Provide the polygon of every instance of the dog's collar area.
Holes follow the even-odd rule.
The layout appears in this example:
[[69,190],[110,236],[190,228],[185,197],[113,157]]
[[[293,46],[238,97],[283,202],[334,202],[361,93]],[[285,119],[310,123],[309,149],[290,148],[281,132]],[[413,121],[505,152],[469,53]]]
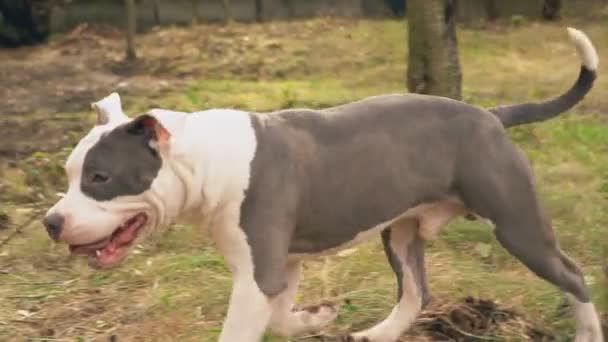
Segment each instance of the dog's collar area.
[[91,264],[102,267],[111,265],[122,259],[126,254],[128,248],[138,236],[140,231],[148,221],[147,215],[143,213],[139,213],[121,225],[109,236],[93,243],[78,245],[70,245],[69,247],[71,254],[88,256]]

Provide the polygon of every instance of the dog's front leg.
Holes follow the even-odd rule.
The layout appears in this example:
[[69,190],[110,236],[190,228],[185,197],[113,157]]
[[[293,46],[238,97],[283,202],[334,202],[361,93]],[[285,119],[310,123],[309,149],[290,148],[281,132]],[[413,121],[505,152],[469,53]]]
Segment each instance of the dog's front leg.
[[260,342],[269,322],[271,314],[271,307],[269,299],[262,293],[252,277],[241,276],[235,277],[227,315],[223,327],[219,340],[221,342]]
[[270,298],[262,292],[254,276],[254,267],[251,249],[246,236],[233,215],[227,215],[228,217],[215,224],[211,231],[213,238],[233,275],[233,286],[228,310],[219,339],[220,342],[260,342],[270,320],[272,311]]

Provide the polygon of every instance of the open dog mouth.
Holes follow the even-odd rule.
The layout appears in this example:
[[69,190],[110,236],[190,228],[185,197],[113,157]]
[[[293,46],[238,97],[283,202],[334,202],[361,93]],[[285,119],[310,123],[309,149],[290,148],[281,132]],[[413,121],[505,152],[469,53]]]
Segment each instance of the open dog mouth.
[[110,266],[123,259],[126,255],[129,247],[137,237],[142,227],[144,227],[147,221],[147,215],[140,213],[130,219],[117,228],[111,235],[99,241],[87,244],[69,246],[70,252],[75,255],[85,255],[89,257],[89,263],[95,266],[104,267]]

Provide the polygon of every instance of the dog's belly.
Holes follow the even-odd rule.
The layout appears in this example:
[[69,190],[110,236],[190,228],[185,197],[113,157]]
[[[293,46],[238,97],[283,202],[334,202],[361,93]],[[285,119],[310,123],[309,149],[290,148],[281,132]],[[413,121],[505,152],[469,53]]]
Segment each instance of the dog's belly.
[[392,219],[363,230],[350,239],[339,244],[323,250],[308,253],[304,252],[292,253],[288,254],[290,258],[309,258],[326,255],[334,254],[342,250],[350,248],[367,241],[378,235],[382,231],[399,221],[410,220],[412,224],[400,224],[401,229],[415,229],[420,237],[425,240],[430,240],[436,238],[442,227],[455,218],[470,213],[463,204],[457,199],[450,199],[437,202],[420,205],[409,209],[403,213]]

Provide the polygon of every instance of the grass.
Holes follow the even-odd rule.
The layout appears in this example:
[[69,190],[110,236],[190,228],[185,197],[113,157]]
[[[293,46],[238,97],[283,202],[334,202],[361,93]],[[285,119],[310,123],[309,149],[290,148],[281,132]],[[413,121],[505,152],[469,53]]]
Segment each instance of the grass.
[[[89,269],[81,259],[68,257],[65,247],[51,243],[36,221],[0,249],[0,340],[88,340],[116,335],[121,340],[145,340],[214,341],[219,333],[230,290],[231,276],[208,238],[192,226],[175,226],[140,246],[126,264],[116,270],[99,272]],[[231,28],[203,26],[194,29],[204,32],[218,32],[214,39],[225,37],[230,41],[218,55],[205,50],[184,60],[169,60],[169,74],[196,73],[203,75],[186,83],[182,88],[146,96],[124,96],[127,111],[132,113],[156,106],[185,110],[224,107],[268,111],[289,107],[325,107],[383,93],[404,92],[406,66],[405,25],[397,21],[321,20],[255,25],[236,24]],[[608,81],[600,77],[592,94],[572,112],[556,120],[514,129],[509,132],[531,161],[538,180],[539,189],[563,247],[583,267],[595,301],[608,311],[607,279],[603,278],[601,267],[606,262],[608,215],[608,119],[600,114],[607,104],[603,92]],[[578,61],[562,26],[531,23],[516,26],[498,25],[482,30],[462,29],[459,33],[465,100],[482,106],[525,101],[556,95],[571,85],[578,71]],[[560,293],[528,272],[499,246],[487,226],[458,219],[447,228],[439,239],[429,244],[427,261],[433,295],[439,300],[470,296],[493,298],[567,339],[573,332],[572,321],[557,314],[562,300]],[[311,304],[328,298],[343,303],[337,322],[328,329],[332,334],[365,328],[384,318],[391,309],[396,289],[394,280],[378,238],[361,246],[349,257],[331,256],[306,263],[298,303]],[[57,199],[55,193],[64,189],[63,175],[55,167],[65,156],[66,152],[39,153],[19,162],[18,169],[2,163],[2,209],[14,224],[24,221],[30,213]],[[141,49],[154,65],[154,41],[164,32],[188,36],[190,31],[175,28],[140,37]],[[590,22],[580,25],[598,45],[602,57],[606,50],[600,43],[608,31],[607,26]],[[59,116],[73,120],[92,119],[89,112],[68,112]],[[72,144],[83,132],[75,127],[67,140]],[[20,120],[35,120],[36,112]],[[268,334],[266,341],[282,341]],[[251,39],[244,42],[242,31]]]

